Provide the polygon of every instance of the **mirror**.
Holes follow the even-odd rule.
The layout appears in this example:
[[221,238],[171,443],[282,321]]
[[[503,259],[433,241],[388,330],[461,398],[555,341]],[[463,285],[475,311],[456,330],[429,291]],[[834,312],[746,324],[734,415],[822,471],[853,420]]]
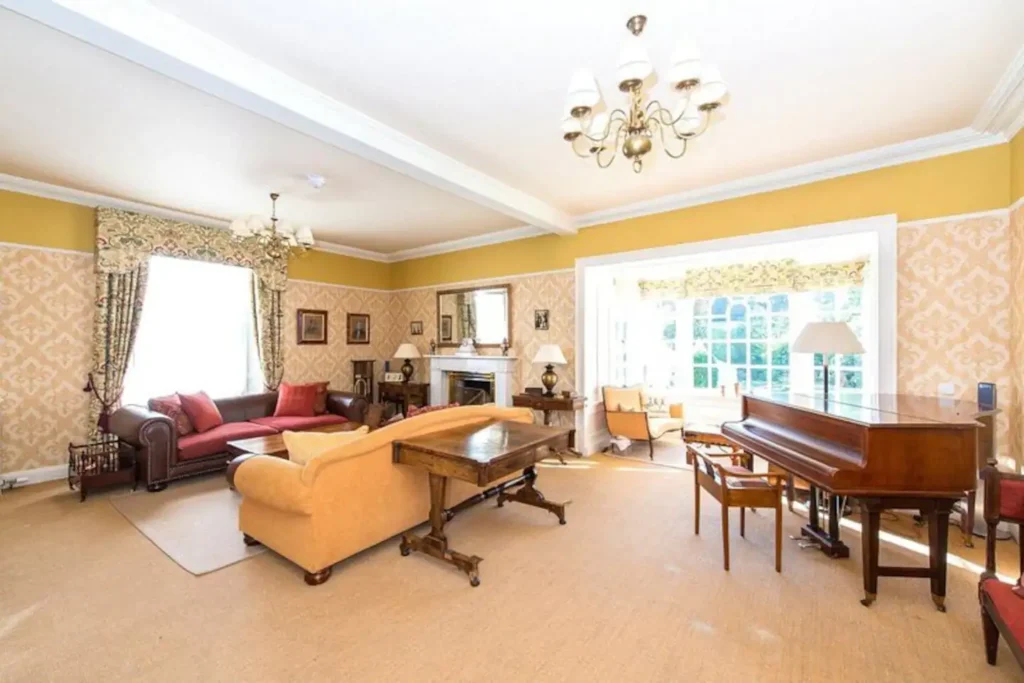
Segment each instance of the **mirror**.
[[499,347],[506,338],[511,344],[510,317],[510,284],[472,288],[437,291],[438,331],[438,347],[458,347],[464,338],[473,338],[477,347]]

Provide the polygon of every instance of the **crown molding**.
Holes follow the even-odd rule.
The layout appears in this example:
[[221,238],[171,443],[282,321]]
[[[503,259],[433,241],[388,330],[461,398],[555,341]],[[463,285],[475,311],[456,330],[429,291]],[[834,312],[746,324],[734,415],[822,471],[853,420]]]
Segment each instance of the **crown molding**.
[[390,262],[398,262],[469,249],[524,239],[547,234],[544,230],[528,226],[499,231],[471,237],[448,241],[426,246],[397,251],[387,255]]
[[394,261],[392,255],[379,252],[341,245],[336,243],[328,242],[317,240],[314,246],[314,250],[357,258],[367,260],[385,263],[389,263]]
[[559,234],[574,234],[576,229],[570,216],[560,209],[461,162],[390,127],[202,31],[147,2],[93,2],[89,0],[1,0],[0,5],[26,17],[103,50],[364,159],[517,220]]
[[1011,140],[1024,126],[1024,47],[1022,47],[1008,66],[973,121],[972,127],[980,131],[1001,134]]
[[788,188],[925,159],[961,152],[1007,142],[1003,135],[981,132],[968,127],[946,133],[846,155],[690,191],[583,215],[577,218],[578,228],[585,228],[623,220]]

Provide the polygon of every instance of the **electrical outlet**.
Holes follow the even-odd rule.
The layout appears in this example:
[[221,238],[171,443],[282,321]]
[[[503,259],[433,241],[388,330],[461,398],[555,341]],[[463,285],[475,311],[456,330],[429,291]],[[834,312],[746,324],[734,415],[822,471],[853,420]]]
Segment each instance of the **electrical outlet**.
[[946,382],[944,383],[940,383],[938,387],[939,395],[944,396],[951,396],[955,394],[955,383],[951,382]]

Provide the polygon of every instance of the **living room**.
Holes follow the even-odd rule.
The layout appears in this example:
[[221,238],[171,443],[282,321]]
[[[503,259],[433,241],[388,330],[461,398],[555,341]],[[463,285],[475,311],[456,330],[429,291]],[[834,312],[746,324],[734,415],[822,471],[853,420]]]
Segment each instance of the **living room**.
[[832,6],[789,0],[781,8],[654,2],[628,7],[461,2],[447,11],[398,3],[203,3],[193,0],[100,3],[0,0],[0,131],[0,639],[0,680],[521,680],[818,680],[841,672],[850,680],[1016,680],[1024,662],[1018,526],[1024,515],[1024,111],[1024,8],[1009,0]]

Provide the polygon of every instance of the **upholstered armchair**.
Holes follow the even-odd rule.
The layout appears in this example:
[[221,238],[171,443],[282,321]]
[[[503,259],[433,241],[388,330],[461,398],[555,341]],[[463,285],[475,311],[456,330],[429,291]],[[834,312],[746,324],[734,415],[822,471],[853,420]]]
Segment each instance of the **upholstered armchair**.
[[[986,571],[981,575],[979,585],[979,597],[987,661],[992,665],[996,664],[999,636],[1003,636],[1020,666],[1024,669],[1024,591],[1020,578],[1015,586],[1001,581],[996,576],[996,532],[999,522],[1017,523],[1020,532],[1024,534],[1024,476],[1001,472],[991,463],[981,471],[985,491],[984,514],[987,526],[986,543]],[[1020,545],[1020,572],[1024,578],[1024,544]]]
[[653,441],[671,432],[678,432],[682,434],[684,428],[683,409],[682,403],[669,405],[667,417],[653,415],[647,411],[647,400],[642,389],[638,387],[623,388],[613,387],[603,387],[602,391],[607,428],[612,437],[624,437],[634,441],[647,441],[649,449],[649,456],[653,460]]

